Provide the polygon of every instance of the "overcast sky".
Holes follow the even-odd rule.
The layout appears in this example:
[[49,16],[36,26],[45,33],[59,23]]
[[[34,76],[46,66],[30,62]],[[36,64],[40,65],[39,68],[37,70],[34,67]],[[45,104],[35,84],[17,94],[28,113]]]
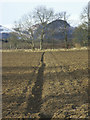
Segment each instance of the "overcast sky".
[[38,6],[42,6],[42,5],[47,7],[48,8],[53,8],[55,12],[67,11],[68,14],[70,14],[70,18],[69,18],[70,20],[69,21],[71,25],[76,26],[80,23],[80,14],[85,6],[88,4],[89,0],[0,0],[0,25],[7,26],[5,27],[11,28],[13,26],[14,22],[15,21],[19,20],[24,14],[28,13],[33,10],[34,10],[34,8]]

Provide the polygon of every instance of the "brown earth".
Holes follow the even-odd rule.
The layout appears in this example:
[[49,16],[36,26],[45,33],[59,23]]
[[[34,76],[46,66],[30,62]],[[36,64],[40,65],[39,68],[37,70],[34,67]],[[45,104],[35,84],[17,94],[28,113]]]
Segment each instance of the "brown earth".
[[3,118],[87,118],[89,117],[88,112],[88,91],[89,93],[88,86],[88,51],[86,50],[75,50],[73,51],[56,51],[50,52],[52,51],[40,52],[3,52],[2,55],[3,66],[2,77],[2,85],[3,89],[2,93],[3,97],[3,111],[2,109],[3,114]]

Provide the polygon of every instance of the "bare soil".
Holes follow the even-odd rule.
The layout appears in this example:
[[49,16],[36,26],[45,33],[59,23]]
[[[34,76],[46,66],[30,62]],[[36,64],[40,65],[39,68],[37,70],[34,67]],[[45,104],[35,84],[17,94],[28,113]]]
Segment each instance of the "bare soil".
[[89,118],[88,111],[88,102],[89,104],[88,97],[89,90],[88,87],[88,51],[86,50],[75,50],[73,51],[51,51],[31,52],[13,51],[7,52],[7,51],[2,53],[2,85],[3,89],[2,93],[3,101],[3,111],[2,109],[3,114],[3,118],[52,118],[50,119],[57,118]]

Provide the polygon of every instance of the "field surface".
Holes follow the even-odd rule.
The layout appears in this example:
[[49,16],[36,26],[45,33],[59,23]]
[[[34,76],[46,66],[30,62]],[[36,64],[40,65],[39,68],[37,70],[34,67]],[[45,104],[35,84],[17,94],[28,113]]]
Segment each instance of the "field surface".
[[19,51],[8,51],[10,52],[4,51],[2,54],[2,82],[3,92],[2,90],[3,98],[3,118],[88,118],[88,51],[86,50],[75,50],[71,51],[41,51],[37,52]]

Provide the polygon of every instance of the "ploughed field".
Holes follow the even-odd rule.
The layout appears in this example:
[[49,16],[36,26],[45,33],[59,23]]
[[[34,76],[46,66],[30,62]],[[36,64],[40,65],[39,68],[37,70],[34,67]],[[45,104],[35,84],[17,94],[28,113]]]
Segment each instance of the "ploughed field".
[[2,85],[3,89],[2,94],[3,103],[2,108],[3,106],[2,112],[3,118],[88,118],[88,51],[86,50],[75,50],[71,51],[44,51],[40,52],[22,51],[11,51],[7,52],[7,51],[2,53],[2,64],[3,69],[2,72]]

